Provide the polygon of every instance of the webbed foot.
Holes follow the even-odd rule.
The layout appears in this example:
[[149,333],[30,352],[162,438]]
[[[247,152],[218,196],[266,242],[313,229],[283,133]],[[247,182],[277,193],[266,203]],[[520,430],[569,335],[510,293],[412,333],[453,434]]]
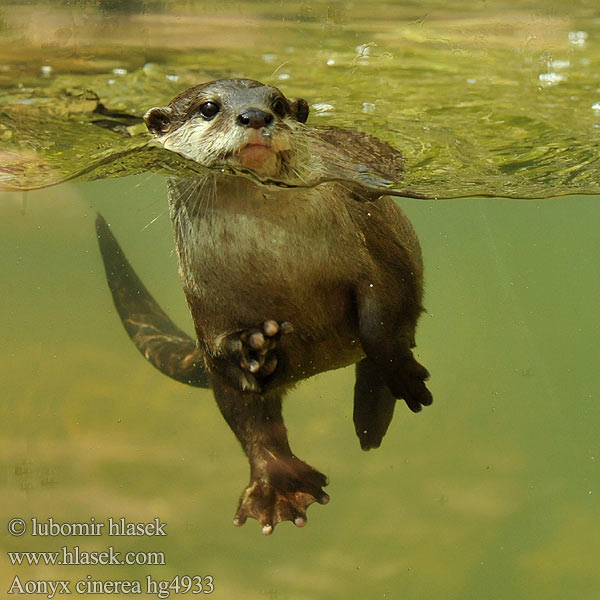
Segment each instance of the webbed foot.
[[270,535],[277,524],[284,521],[292,521],[297,527],[303,527],[307,523],[306,511],[312,503],[328,504],[329,496],[321,489],[328,484],[325,476],[295,457],[277,458],[269,452],[268,463],[263,474],[254,478],[241,495],[238,508],[234,520],[235,525],[242,526],[249,517],[257,520],[262,526],[262,532],[266,535]]

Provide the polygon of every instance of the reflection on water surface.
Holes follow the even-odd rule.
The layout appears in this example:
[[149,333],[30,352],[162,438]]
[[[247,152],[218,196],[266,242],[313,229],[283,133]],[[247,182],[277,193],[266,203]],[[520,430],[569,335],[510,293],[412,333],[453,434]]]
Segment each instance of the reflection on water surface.
[[[536,8],[515,1],[509,11],[500,6],[440,8],[435,5],[392,3],[327,6],[317,3],[299,6],[268,3],[227,3],[220,8],[175,6],[172,13],[125,14],[94,10],[31,11],[21,7],[5,11],[4,45],[0,43],[0,94],[5,108],[0,117],[0,133],[5,151],[21,156],[24,167],[3,172],[3,183],[14,188],[41,186],[84,172],[90,163],[114,153],[136,151],[148,140],[142,128],[129,128],[124,137],[90,126],[94,104],[89,90],[108,108],[141,116],[149,106],[164,104],[181,90],[208,79],[245,75],[280,87],[287,96],[308,98],[313,107],[312,122],[362,128],[404,150],[410,166],[403,187],[437,198],[487,194],[517,197],[545,197],[572,193],[597,194],[595,142],[599,123],[597,65],[600,56],[599,25],[586,8],[567,11],[561,4]],[[155,158],[138,152],[122,168],[100,169],[95,176],[109,176],[146,170]],[[24,45],[16,58],[13,48],[17,41]],[[39,178],[41,165],[48,173]]]

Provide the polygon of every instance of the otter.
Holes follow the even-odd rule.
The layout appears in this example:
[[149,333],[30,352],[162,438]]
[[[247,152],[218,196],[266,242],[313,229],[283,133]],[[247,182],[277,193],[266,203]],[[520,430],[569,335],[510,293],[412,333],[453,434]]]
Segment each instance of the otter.
[[97,217],[97,232],[110,289],[122,322],[139,350],[154,366],[172,378],[194,386],[212,388],[219,409],[241,445],[250,462],[250,482],[241,495],[233,523],[241,526],[249,517],[258,520],[264,534],[270,534],[278,523],[288,520],[300,527],[307,523],[306,510],[313,503],[327,504],[326,476],[292,454],[282,416],[282,397],[295,383],[321,372],[356,363],[353,424],[363,450],[379,447],[392,419],[396,399],[403,399],[414,413],[433,402],[425,383],[430,373],[413,357],[416,323],[423,309],[423,263],[418,238],[406,215],[391,198],[334,177],[305,185],[308,173],[331,171],[328,156],[344,157],[367,168],[385,160],[399,172],[402,164],[402,153],[367,134],[329,127],[306,126],[309,110],[305,99],[289,100],[277,88],[247,79],[209,81],[183,92],[164,107],[150,108],[143,119],[158,144],[207,168],[204,175],[168,178],[168,195],[181,279],[195,328],[195,340],[178,328],[161,309],[132,269],[103,218]]

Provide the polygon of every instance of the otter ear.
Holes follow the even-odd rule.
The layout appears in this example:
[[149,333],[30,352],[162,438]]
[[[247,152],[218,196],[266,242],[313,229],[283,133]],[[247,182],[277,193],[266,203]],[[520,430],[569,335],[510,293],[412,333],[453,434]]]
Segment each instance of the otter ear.
[[154,135],[161,135],[167,132],[171,126],[172,110],[170,107],[154,107],[147,111],[144,116],[144,120],[149,131]]
[[290,103],[292,110],[295,114],[297,120],[301,123],[306,123],[309,113],[309,106],[307,102],[303,99],[298,99]]

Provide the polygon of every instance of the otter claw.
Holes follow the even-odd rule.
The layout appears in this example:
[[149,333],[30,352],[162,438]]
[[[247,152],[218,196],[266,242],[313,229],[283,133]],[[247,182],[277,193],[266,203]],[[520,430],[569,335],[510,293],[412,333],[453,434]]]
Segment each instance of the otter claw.
[[269,375],[273,373],[277,365],[277,361],[276,357],[271,358],[268,363],[267,361],[262,368],[261,373],[261,374],[265,376]]
[[290,322],[284,321],[286,322],[282,322],[280,327],[282,335],[283,334],[288,334],[293,332],[294,330],[293,326]]
[[272,320],[268,320],[264,322],[263,327],[264,331],[267,336],[271,337],[277,334],[280,328],[279,324],[276,321]]
[[265,343],[265,339],[264,335],[260,332],[256,332],[251,334],[248,339],[248,343],[253,349],[258,350],[262,349],[262,348]]
[[328,494],[324,493],[323,493],[318,500],[317,500],[319,504],[324,505],[328,504],[330,500],[330,496]]
[[294,518],[294,524],[298,527],[303,527],[307,524],[307,520],[306,517],[299,517],[301,516]]
[[252,374],[257,373],[260,369],[260,365],[258,361],[254,360],[250,360],[247,364],[247,368]]

